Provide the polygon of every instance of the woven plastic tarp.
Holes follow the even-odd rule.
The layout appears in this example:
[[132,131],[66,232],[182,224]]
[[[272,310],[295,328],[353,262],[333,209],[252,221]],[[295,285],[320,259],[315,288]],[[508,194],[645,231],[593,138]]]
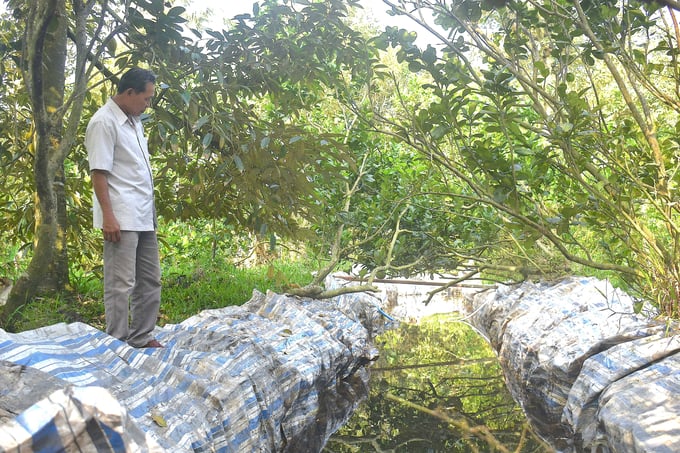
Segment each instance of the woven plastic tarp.
[[680,339],[675,335],[677,328],[634,313],[634,299],[611,287],[608,282],[590,278],[572,278],[556,283],[526,283],[514,287],[504,286],[478,294],[472,298],[473,313],[472,322],[487,338],[498,354],[508,387],[538,432],[559,451],[636,452],[672,453],[680,451],[680,349]]
[[366,394],[368,377],[365,365],[378,356],[371,339],[385,324],[373,302],[361,294],[345,295],[326,301],[306,300],[270,293],[266,295],[255,292],[252,299],[242,306],[205,311],[179,324],[156,329],[156,337],[167,346],[161,349],[136,349],[83,323],[60,324],[17,334],[0,331],[0,451],[129,451],[320,452],[329,436],[344,423]]

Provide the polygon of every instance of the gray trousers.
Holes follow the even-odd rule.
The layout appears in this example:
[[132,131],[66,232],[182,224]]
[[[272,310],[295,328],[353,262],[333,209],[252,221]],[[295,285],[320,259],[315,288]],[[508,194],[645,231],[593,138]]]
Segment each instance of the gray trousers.
[[121,231],[121,240],[117,242],[104,241],[104,297],[106,328],[107,333],[135,347],[141,347],[153,338],[151,334],[156,325],[160,305],[161,289],[161,274],[158,243],[155,231],[138,232],[134,231]]

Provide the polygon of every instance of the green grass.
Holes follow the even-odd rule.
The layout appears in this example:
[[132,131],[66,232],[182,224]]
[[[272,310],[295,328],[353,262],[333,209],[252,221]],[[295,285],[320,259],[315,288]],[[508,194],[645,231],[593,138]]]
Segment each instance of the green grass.
[[312,278],[311,272],[314,268],[312,263],[304,262],[275,261],[269,264],[248,268],[241,268],[229,263],[200,265],[181,271],[175,270],[168,272],[164,279],[163,296],[161,311],[161,319],[166,323],[177,323],[203,310],[243,304],[251,298],[254,288],[263,293],[269,290],[281,293],[293,285],[304,285],[310,282]]
[[[292,286],[304,286],[312,280],[312,272],[319,268],[319,263],[313,259],[308,259],[299,253],[289,252],[280,244],[276,244],[275,250],[267,250],[263,253],[269,258],[266,264],[250,266],[241,265],[254,245],[249,235],[237,234],[227,226],[218,222],[198,219],[191,222],[159,223],[159,233],[162,275],[162,298],[158,325],[178,323],[203,310],[243,304],[251,299],[254,288],[263,293],[269,290],[280,293]],[[20,332],[58,323],[83,322],[101,330],[105,330],[102,271],[101,259],[95,254],[90,261],[82,263],[71,263],[70,281],[71,291],[60,294],[36,298],[30,305],[23,307],[16,316],[15,329]],[[21,266],[27,264],[29,256],[24,256],[17,262],[17,249],[9,247],[0,248],[0,277],[4,275],[14,279]]]
[[[162,279],[163,286],[159,325],[178,323],[203,310],[243,304],[251,298],[253,290],[283,292],[292,285],[304,285],[310,282],[312,278],[311,272],[317,268],[313,261],[300,261],[280,260],[249,268],[241,267],[225,262],[203,259],[187,261],[164,263]],[[79,321],[86,323],[101,330],[105,328],[104,308],[102,299],[103,289],[101,278],[93,273],[88,276],[71,276],[74,291],[47,298],[43,297],[35,299],[31,304],[23,309],[16,326],[18,332],[63,322],[68,323]]]

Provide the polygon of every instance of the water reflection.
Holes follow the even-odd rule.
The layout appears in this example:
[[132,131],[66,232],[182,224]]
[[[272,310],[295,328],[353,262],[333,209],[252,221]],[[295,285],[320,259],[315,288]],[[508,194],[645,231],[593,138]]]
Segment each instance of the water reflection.
[[329,439],[323,453],[375,452],[433,453],[444,452],[550,452],[551,450],[532,433],[523,414],[506,389],[499,365],[491,348],[470,326],[456,320],[460,317],[456,313],[425,318],[418,324],[402,324],[399,328],[387,332],[378,338],[382,357],[371,367],[370,391],[368,399],[360,406],[346,425]]

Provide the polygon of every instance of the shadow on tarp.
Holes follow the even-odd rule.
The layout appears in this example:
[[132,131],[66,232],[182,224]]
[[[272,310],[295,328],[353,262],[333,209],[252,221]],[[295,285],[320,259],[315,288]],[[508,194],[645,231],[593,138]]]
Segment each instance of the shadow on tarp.
[[306,300],[270,293],[265,295],[255,291],[252,299],[242,306],[207,310],[179,324],[156,329],[155,336],[167,346],[162,349],[136,349],[83,323],[59,324],[16,334],[0,333],[0,451],[56,451],[74,449],[102,451],[201,451],[320,452],[330,435],[344,423],[367,393],[368,373],[365,366],[378,357],[372,339],[388,325],[372,298],[364,293],[351,294],[324,301]]
[[574,277],[555,283],[527,283],[517,286],[505,286],[473,296],[473,323],[487,338],[497,352],[510,392],[519,403],[537,431],[560,452],[596,451],[601,452],[637,452],[672,453],[680,451],[680,363],[680,339],[677,335],[679,326],[634,313],[634,299],[612,287],[607,281]]

